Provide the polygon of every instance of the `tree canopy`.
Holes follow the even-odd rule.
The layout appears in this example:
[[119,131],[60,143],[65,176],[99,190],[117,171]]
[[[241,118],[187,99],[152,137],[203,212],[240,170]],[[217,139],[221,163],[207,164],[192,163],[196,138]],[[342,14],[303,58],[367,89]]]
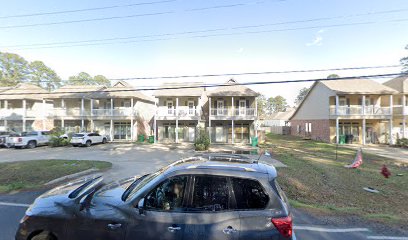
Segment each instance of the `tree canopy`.
[[331,74],[327,76],[327,79],[332,79],[339,78],[341,77],[337,74]]
[[[400,60],[400,61],[403,67],[403,68],[402,72],[404,73],[408,73],[408,56],[403,58]],[[405,49],[408,50],[408,45],[406,45]]]
[[68,80],[67,84],[72,85],[102,85],[109,86],[111,85],[109,79],[102,75],[97,75],[93,77],[89,74],[85,72],[80,72],[78,75],[74,76],[70,76]]
[[0,86],[14,86],[20,83],[31,83],[44,88],[50,91],[61,86],[61,80],[54,70],[45,65],[42,61],[37,61],[29,62],[22,57],[17,54],[0,52]]
[[310,87],[308,88],[309,87],[305,87],[301,89],[300,90],[295,100],[295,104],[298,105],[302,102],[308,93],[310,89]]

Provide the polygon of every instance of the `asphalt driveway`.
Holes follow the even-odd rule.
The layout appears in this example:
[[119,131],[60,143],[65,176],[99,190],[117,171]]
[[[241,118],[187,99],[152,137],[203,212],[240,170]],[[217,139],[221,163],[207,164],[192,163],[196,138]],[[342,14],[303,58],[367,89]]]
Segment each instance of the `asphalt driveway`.
[[40,147],[33,149],[10,149],[0,148],[0,162],[22,161],[29,160],[52,159],[75,160],[97,160],[112,162],[112,168],[104,174],[113,179],[120,179],[128,176],[132,176],[138,174],[143,174],[152,172],[170,163],[185,157],[195,155],[191,145],[181,145],[176,147],[163,145],[112,144],[99,145],[94,145],[88,148],[82,147],[62,147],[58,148],[44,147]]

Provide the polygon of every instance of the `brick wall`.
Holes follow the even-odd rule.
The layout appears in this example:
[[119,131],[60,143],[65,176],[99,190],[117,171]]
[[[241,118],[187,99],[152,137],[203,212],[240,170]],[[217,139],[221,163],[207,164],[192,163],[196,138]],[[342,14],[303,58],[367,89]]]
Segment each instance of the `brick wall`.
[[[291,135],[304,137],[309,135],[312,139],[319,140],[326,142],[330,142],[330,120],[291,120],[291,132],[290,130]],[[311,133],[306,133],[306,123],[311,123]],[[299,125],[299,130],[298,128]]]

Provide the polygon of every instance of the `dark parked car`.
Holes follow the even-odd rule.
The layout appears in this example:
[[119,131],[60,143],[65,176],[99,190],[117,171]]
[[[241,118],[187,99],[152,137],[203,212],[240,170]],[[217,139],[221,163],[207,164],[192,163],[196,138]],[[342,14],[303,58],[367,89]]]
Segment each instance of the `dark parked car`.
[[243,239],[247,240],[254,239],[295,239],[292,227],[292,220],[287,200],[276,180],[277,174],[274,167],[246,158],[235,155],[210,154],[197,156],[176,162],[154,173],[107,184],[99,177],[74,182],[53,189],[36,199],[27,211],[21,222],[16,235],[16,240],[61,239],[83,239],[130,240],[141,239],[145,240],[168,239]]

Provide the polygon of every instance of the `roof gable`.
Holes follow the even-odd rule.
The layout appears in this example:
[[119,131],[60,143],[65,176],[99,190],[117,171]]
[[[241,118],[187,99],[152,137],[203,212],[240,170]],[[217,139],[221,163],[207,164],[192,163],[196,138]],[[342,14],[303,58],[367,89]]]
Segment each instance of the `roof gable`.
[[384,83],[384,85],[394,89],[400,93],[408,93],[408,75],[403,75],[396,78],[390,80]]
[[207,95],[210,96],[255,96],[253,97],[259,96],[259,93],[258,93],[251,89],[245,86],[241,85],[238,84],[236,80],[232,79],[231,78],[228,82],[227,80],[226,86],[222,86],[217,88],[214,90],[208,92]]

